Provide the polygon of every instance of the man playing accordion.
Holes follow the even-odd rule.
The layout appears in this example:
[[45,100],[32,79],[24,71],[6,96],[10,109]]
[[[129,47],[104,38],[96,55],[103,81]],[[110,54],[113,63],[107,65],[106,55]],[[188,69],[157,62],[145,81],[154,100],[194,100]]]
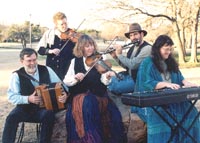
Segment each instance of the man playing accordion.
[[[44,108],[40,108],[39,104],[42,102],[41,96],[37,96],[35,88],[37,86],[41,83],[46,84],[57,82],[61,82],[61,81],[56,74],[52,69],[46,66],[38,65],[37,62],[37,53],[34,49],[28,48],[24,48],[20,53],[20,61],[23,66],[18,70],[12,73],[12,74],[7,94],[8,94],[9,103],[10,102],[16,106],[9,114],[6,119],[2,139],[3,143],[14,143],[15,141],[16,133],[19,122],[28,122],[41,123],[40,143],[49,143],[51,138],[52,130],[54,123],[55,118],[53,110],[47,110]],[[58,102],[65,103],[67,99],[67,93],[63,90],[61,94],[58,99]]]

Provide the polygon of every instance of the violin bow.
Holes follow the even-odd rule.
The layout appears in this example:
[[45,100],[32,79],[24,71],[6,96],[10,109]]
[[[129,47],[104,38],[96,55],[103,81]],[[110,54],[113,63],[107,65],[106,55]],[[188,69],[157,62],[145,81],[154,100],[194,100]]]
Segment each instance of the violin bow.
[[77,31],[86,19],[83,19],[81,23],[80,22],[79,26],[74,30]]
[[98,63],[101,58],[100,56],[99,58],[96,59],[98,60],[95,60],[94,64],[90,67],[84,75],[83,78],[84,79],[87,74],[91,71],[94,66]]
[[74,84],[74,85],[82,81],[86,76],[92,69],[99,61],[99,59],[102,57],[100,57],[96,60],[95,60],[94,64],[88,69],[84,75],[82,80],[75,79],[78,81]]
[[109,51],[110,49],[109,50],[110,47],[113,43],[115,41],[119,38],[118,37],[117,35],[110,43],[105,50],[105,53]]

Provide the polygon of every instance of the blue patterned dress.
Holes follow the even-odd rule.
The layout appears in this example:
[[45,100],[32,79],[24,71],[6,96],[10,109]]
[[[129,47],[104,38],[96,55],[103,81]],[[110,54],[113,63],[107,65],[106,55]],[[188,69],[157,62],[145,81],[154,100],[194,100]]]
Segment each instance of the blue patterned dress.
[[[131,111],[138,114],[145,123],[146,121],[147,127],[147,137],[148,143],[165,143],[168,141],[171,134],[171,130],[169,126],[159,117],[152,108],[148,107],[144,108],[140,108],[132,106]],[[136,92],[149,91],[154,90],[157,83],[163,81],[162,76],[153,63],[151,58],[147,57],[141,64],[138,73],[135,90]],[[168,109],[167,109],[173,116],[174,114],[176,118],[179,122],[181,120],[184,114],[189,107],[191,103],[192,102],[184,101],[186,102],[181,102],[168,105]],[[195,123],[189,131],[192,136],[196,139],[198,143],[200,142],[200,119],[198,118]],[[186,136],[184,141],[182,141],[183,135],[184,137],[185,132],[181,130],[178,130],[178,134],[176,134],[171,143],[191,143],[193,142],[190,137]],[[171,75],[171,82],[177,84],[182,85],[182,81],[184,78],[181,73],[180,71],[177,73],[172,72]],[[184,128],[188,128],[188,127],[192,122],[193,117],[198,114],[197,108],[193,108],[186,120],[185,120],[183,124]],[[175,124],[175,122],[171,120],[171,119],[166,113],[162,112],[162,114],[170,123]]]

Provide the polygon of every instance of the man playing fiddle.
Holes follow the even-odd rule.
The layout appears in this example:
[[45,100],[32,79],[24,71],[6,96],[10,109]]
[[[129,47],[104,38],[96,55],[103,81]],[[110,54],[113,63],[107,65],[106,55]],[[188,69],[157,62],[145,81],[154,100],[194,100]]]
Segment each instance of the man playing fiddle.
[[55,27],[46,31],[40,41],[38,47],[38,53],[41,55],[46,55],[46,65],[52,68],[60,78],[62,81],[68,69],[71,59],[74,58],[72,52],[75,45],[75,41],[69,36],[66,34],[72,34],[73,30],[69,28],[68,29],[67,18],[65,14],[61,12],[57,12],[53,17],[53,20]]

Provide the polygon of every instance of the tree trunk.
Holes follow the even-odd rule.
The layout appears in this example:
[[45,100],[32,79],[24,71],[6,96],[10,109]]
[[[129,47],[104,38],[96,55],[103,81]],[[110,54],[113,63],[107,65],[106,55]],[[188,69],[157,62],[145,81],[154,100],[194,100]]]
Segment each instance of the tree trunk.
[[194,27],[193,29],[192,27],[192,37],[191,50],[191,54],[190,61],[189,62],[193,63],[197,63],[198,62],[197,55],[197,38],[196,34],[197,36],[197,32]]
[[191,54],[190,61],[189,62],[193,63],[197,63],[198,62],[197,55],[197,38],[198,24],[198,18],[200,10],[198,7],[198,11],[195,17],[193,18],[192,23],[192,37],[191,50]]
[[185,61],[184,49],[181,39],[179,26],[178,26],[177,22],[174,22],[175,26],[175,28],[177,31],[175,36],[177,37],[176,43],[178,51],[178,62],[181,63],[185,63]]

